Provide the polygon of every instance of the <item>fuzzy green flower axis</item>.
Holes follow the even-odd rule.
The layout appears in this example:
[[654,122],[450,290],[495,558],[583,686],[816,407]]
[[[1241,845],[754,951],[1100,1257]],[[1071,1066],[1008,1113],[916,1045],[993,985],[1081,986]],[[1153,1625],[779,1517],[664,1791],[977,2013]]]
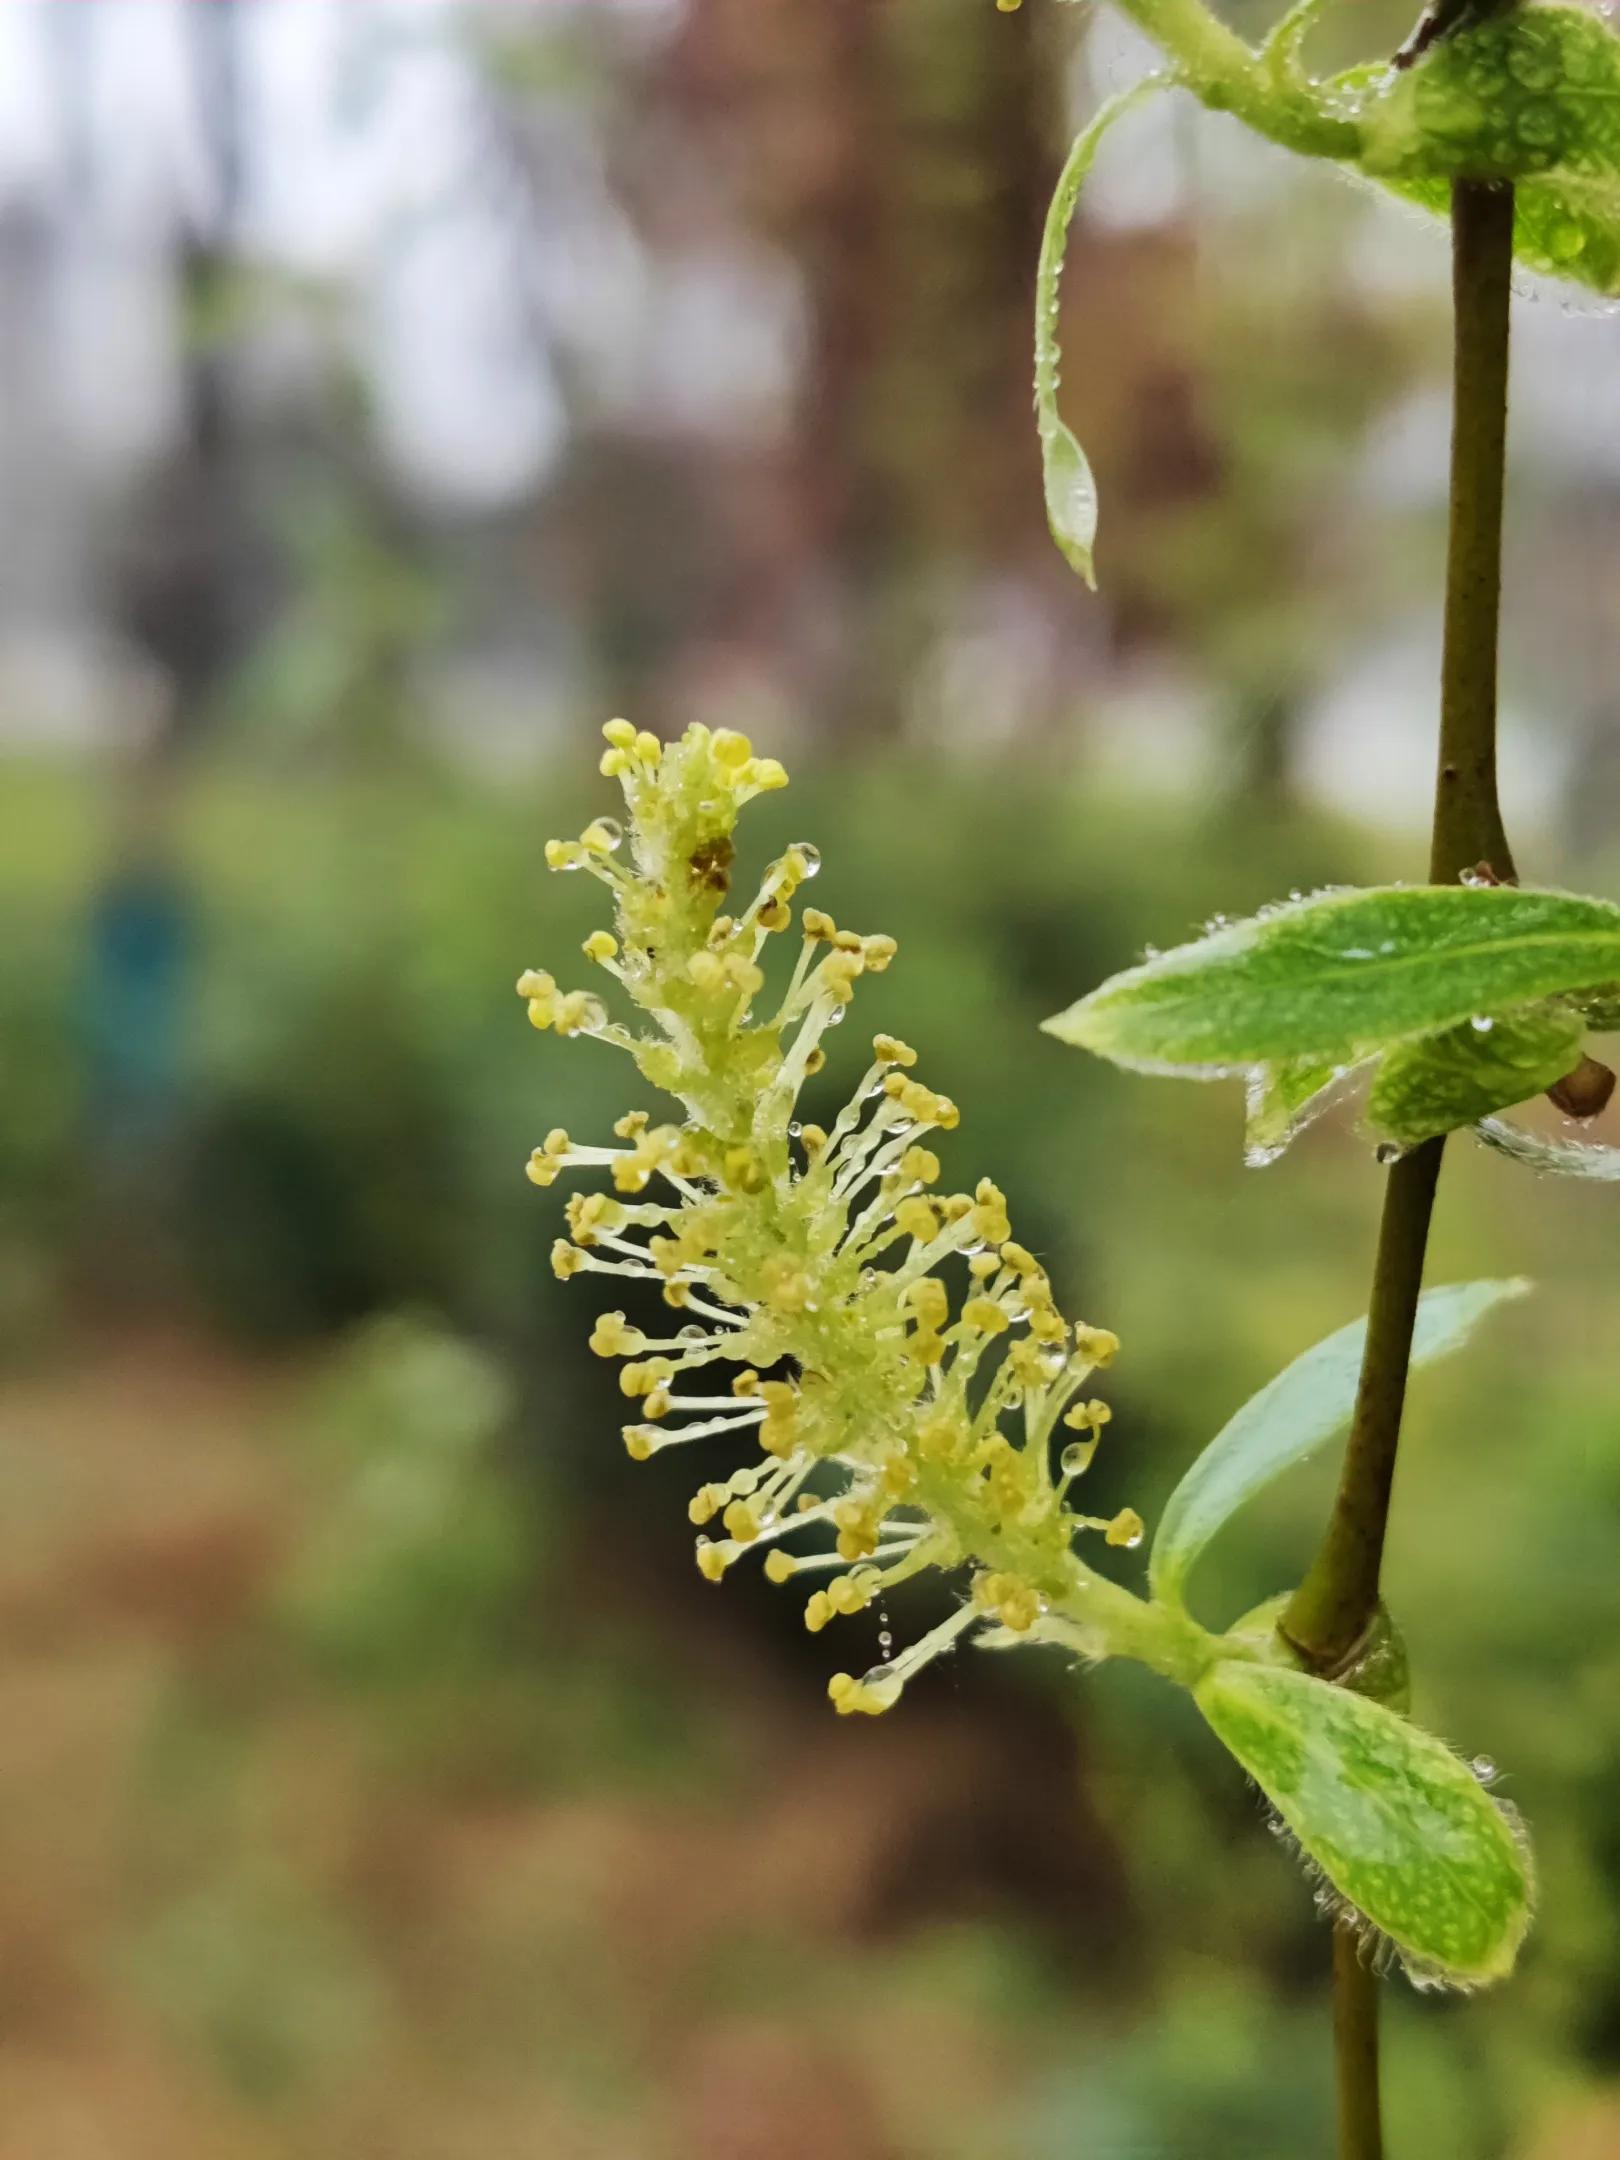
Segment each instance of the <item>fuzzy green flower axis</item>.
[[[828,1692],[840,1713],[881,1713],[929,1661],[975,1629],[989,1641],[1056,1640],[1087,1655],[1135,1655],[1189,1686],[1210,1660],[1212,1641],[1186,1617],[1149,1604],[1091,1571],[1076,1549],[1083,1533],[1134,1548],[1143,1524],[1131,1508],[1103,1520],[1070,1503],[1111,1415],[1087,1385],[1119,1348],[1110,1331],[1065,1320],[1038,1259],[1013,1237],[1003,1193],[986,1178],[971,1192],[942,1193],[934,1138],[957,1127],[957,1106],[916,1077],[914,1050],[881,1033],[854,1096],[827,1127],[803,1119],[799,1094],[825,1063],[824,1035],[845,1019],[860,979],[890,966],[895,940],[841,930],[825,912],[794,903],[820,861],[807,842],[788,847],[738,912],[729,907],[737,813],[788,775],[737,732],[693,726],[672,746],[614,720],[601,768],[624,788],[629,834],[604,817],[546,851],[552,869],[592,873],[612,892],[616,927],[591,934],[583,949],[649,1025],[632,1033],[592,991],[562,991],[548,972],[529,970],[517,984],[534,1026],[624,1049],[647,1082],[680,1101],[679,1125],[634,1110],[613,1127],[619,1147],[585,1145],[555,1130],[529,1159],[529,1178],[548,1187],[564,1169],[606,1169],[614,1189],[574,1195],[552,1261],[559,1278],[594,1272],[657,1286],[677,1325],[653,1338],[616,1310],[598,1318],[590,1344],[603,1357],[625,1357],[619,1385],[638,1410],[623,1439],[637,1461],[674,1446],[749,1450],[749,1460],[704,1479],[690,1504],[700,1570],[712,1581],[757,1550],[773,1582],[820,1576],[804,1611],[813,1632],[931,1567],[967,1571],[968,1595],[936,1629],[863,1677],[835,1673]],[[771,948],[789,943],[798,939],[779,994],[767,989]]]

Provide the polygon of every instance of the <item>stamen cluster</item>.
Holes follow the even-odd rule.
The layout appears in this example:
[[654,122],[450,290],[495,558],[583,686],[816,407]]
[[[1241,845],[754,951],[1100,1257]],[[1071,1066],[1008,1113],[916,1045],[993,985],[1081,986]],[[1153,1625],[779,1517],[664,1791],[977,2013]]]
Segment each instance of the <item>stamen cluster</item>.
[[[890,966],[896,941],[843,930],[822,910],[794,905],[820,864],[808,842],[787,847],[740,911],[732,907],[733,831],[741,807],[788,776],[737,732],[694,726],[673,746],[615,719],[600,766],[624,788],[629,834],[605,817],[545,850],[552,869],[592,873],[613,893],[615,929],[594,931],[582,948],[649,1025],[632,1033],[591,990],[562,991],[548,972],[528,970],[517,984],[536,1028],[600,1039],[628,1051],[645,1080],[681,1103],[681,1122],[656,1123],[642,1110],[618,1120],[615,1147],[582,1144],[554,1129],[529,1159],[529,1178],[548,1187],[565,1168],[606,1168],[612,1188],[574,1195],[552,1261],[559,1278],[594,1272],[656,1285],[675,1319],[654,1337],[615,1309],[597,1319],[590,1347],[623,1363],[619,1385],[637,1410],[623,1437],[634,1459],[695,1442],[744,1443],[750,1459],[700,1485],[690,1505],[700,1570],[712,1581],[756,1548],[773,1582],[822,1575],[804,1610],[813,1632],[930,1567],[969,1570],[969,1595],[931,1634],[862,1677],[836,1673],[828,1691],[840,1713],[884,1711],[927,1661],[976,1626],[1015,1636],[1095,1626],[1100,1601],[1125,1599],[1079,1559],[1079,1532],[1135,1546],[1143,1524],[1130,1508],[1107,1520],[1074,1511],[1069,1491],[1091,1463],[1110,1410],[1083,1390],[1118,1349],[1114,1334],[1064,1320],[1041,1262],[1013,1237],[1003,1193],[987,1178],[970,1191],[942,1192],[934,1137],[957,1127],[957,1106],[916,1077],[916,1052],[882,1033],[852,1098],[827,1127],[800,1119],[799,1095],[825,1062],[823,1036],[844,1020],[860,979]],[[779,995],[767,990],[770,947],[794,934],[798,944]]]

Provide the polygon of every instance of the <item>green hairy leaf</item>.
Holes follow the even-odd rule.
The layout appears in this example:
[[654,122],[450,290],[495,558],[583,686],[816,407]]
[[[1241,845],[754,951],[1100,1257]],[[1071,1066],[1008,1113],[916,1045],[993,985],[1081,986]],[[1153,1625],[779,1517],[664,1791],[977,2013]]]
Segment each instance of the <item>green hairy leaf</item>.
[[1058,1038],[1138,1069],[1209,1078],[1289,1059],[1349,1064],[1411,1038],[1459,1027],[1474,1017],[1499,1017],[1535,1000],[1608,982],[1620,957],[1620,907],[1605,901],[1510,887],[1388,887],[1322,894],[1233,925],[1123,972],[1043,1025]]
[[1348,1068],[1307,1058],[1254,1067],[1249,1074],[1245,1129],[1246,1157],[1252,1167],[1263,1167],[1277,1158],[1297,1134],[1330,1103],[1333,1088]]
[[1476,1128],[1481,1139],[1488,1147],[1541,1173],[1569,1176],[1596,1182],[1620,1182],[1620,1148],[1570,1139],[1550,1138],[1535,1134],[1498,1117],[1483,1119]]
[[1080,192],[1102,140],[1115,121],[1154,90],[1166,86],[1169,78],[1151,77],[1108,99],[1074,142],[1060,174],[1045,221],[1036,277],[1034,350],[1036,422],[1042,457],[1044,499],[1049,525],[1060,552],[1091,589],[1096,589],[1093,556],[1098,517],[1097,489],[1086,454],[1057,411],[1061,356],[1058,335],[1060,284],[1069,228]]
[[[1364,1318],[1342,1328],[1297,1358],[1234,1415],[1187,1471],[1164,1508],[1150,1554],[1149,1577],[1154,1596],[1180,1604],[1191,1568],[1227,1520],[1289,1467],[1301,1461],[1346,1426],[1353,1411],[1366,1332]],[[1528,1281],[1512,1278],[1455,1284],[1428,1291],[1419,1302],[1412,1347],[1412,1368],[1427,1365],[1460,1348],[1490,1311],[1528,1292]]]
[[1342,1901],[1396,1948],[1411,1975],[1421,1983],[1474,1987],[1502,1979],[1510,1972],[1532,1916],[1531,1862],[1522,1829],[1486,1792],[1471,1768],[1443,1743],[1377,1702],[1301,1672],[1255,1663],[1221,1661],[1199,1682],[1194,1695],[1208,1724],[1268,1797],[1306,1855]]
[[1600,18],[1572,7],[1511,6],[1434,45],[1419,65],[1400,73],[1363,68],[1324,86],[1330,94],[1359,96],[1360,171],[1422,206],[1444,214],[1453,177],[1512,179],[1517,185],[1515,255],[1531,267],[1611,295],[1620,292],[1620,41]]
[[1581,1018],[1567,1007],[1542,1006],[1496,1020],[1486,1016],[1394,1048],[1381,1061],[1368,1101],[1368,1118],[1375,1129],[1403,1147],[1460,1128],[1501,1107],[1531,1098],[1557,1083],[1578,1060],[1585,1030]]

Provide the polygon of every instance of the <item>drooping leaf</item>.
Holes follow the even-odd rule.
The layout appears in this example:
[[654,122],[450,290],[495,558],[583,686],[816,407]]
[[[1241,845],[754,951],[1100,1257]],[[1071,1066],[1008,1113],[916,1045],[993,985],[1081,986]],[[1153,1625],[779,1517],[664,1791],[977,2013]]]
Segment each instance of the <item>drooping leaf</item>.
[[1505,6],[1469,28],[1436,42],[1421,62],[1405,72],[1361,67],[1325,87],[1354,106],[1361,131],[1360,170],[1407,198],[1444,215],[1453,177],[1513,180],[1516,184],[1515,253],[1530,267],[1610,295],[1620,293],[1620,41],[1599,15],[1567,6]]
[[1368,1119],[1376,1131],[1404,1147],[1473,1123],[1486,1114],[1533,1097],[1563,1078],[1578,1060],[1585,1029],[1580,1017],[1567,1007],[1545,1005],[1495,1019],[1483,1015],[1448,1030],[1396,1046],[1381,1061],[1368,1100]]
[[1528,1847],[1521,1827],[1488,1794],[1468,1764],[1437,1739],[1375,1701],[1301,1672],[1264,1664],[1221,1661],[1198,1683],[1194,1697],[1213,1731],[1261,1787],[1302,1849],[1342,1900],[1394,1945],[1416,1981],[1474,1988],[1509,1974],[1532,1917],[1533,1886]]
[[1620,1148],[1589,1142],[1540,1136],[1501,1118],[1489,1117],[1480,1122],[1476,1131],[1487,1146],[1540,1172],[1599,1182],[1620,1182]]
[[1254,1067],[1247,1076],[1245,1131],[1245,1158],[1251,1167],[1264,1167],[1276,1159],[1298,1133],[1328,1106],[1337,1082],[1344,1077],[1345,1067],[1307,1058]]
[[1230,926],[1118,975],[1043,1025],[1058,1037],[1135,1068],[1209,1078],[1285,1059],[1351,1064],[1393,1044],[1611,980],[1620,961],[1620,908],[1606,901],[1516,887],[1378,887],[1319,895]]
[[[1186,1472],[1163,1510],[1150,1554],[1149,1579],[1155,1596],[1180,1604],[1192,1566],[1227,1520],[1282,1473],[1346,1426],[1354,1407],[1366,1329],[1364,1318],[1344,1327],[1302,1354],[1237,1411]],[[1426,1366],[1462,1346],[1482,1319],[1504,1302],[1523,1296],[1530,1286],[1523,1278],[1456,1283],[1425,1292],[1419,1303],[1412,1345],[1412,1366]]]
[[1046,217],[1036,275],[1034,346],[1036,419],[1042,457],[1044,498],[1050,529],[1061,553],[1087,584],[1095,590],[1093,557],[1098,515],[1097,490],[1085,452],[1058,412],[1061,355],[1058,334],[1060,284],[1069,228],[1082,186],[1101,142],[1113,123],[1151,92],[1168,84],[1169,78],[1154,75],[1109,98],[1074,141],[1061,172]]

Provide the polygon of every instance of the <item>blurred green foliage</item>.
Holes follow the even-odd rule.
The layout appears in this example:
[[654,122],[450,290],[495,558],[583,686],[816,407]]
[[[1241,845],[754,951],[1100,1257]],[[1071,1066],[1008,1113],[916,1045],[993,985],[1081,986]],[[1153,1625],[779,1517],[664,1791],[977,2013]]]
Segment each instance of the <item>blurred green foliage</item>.
[[[176,829],[196,943],[171,1235],[195,1315],[252,1351],[315,1366],[263,1439],[292,1495],[272,1563],[234,1621],[182,1657],[151,1715],[133,1807],[129,1970],[145,1999],[218,2060],[235,2088],[296,2107],[413,2026],[393,1868],[412,1869],[423,1808],[647,1808],[673,1841],[650,1877],[663,1897],[696,1861],[675,1824],[779,1821],[793,1762],[837,1764],[834,1794],[878,1759],[833,1732],[820,1703],[824,1661],[777,1594],[736,1584],[722,1605],[685,1570],[680,1469],[623,1461],[611,1384],[583,1349],[594,1301],[549,1275],[557,1202],[524,1183],[525,1152],[554,1123],[588,1135],[615,1116],[593,1048],[535,1038],[510,987],[523,965],[569,966],[601,908],[588,880],[545,877],[540,844],[598,807],[585,732],[539,781],[496,791],[425,763],[307,784],[236,757],[198,771]],[[1141,951],[1194,932],[1210,895],[1248,909],[1300,883],[1390,876],[1400,862],[1344,828],[1225,809],[1218,824],[1096,790],[1081,772],[1018,758],[956,767],[895,754],[805,773],[752,816],[759,851],[813,836],[826,860],[816,899],[850,924],[899,936],[901,956],[830,1043],[829,1104],[856,1078],[867,1029],[904,1035],[963,1106],[950,1175],[996,1175],[1071,1306],[1124,1337],[1095,1504],[1155,1510],[1197,1447],[1286,1359],[1360,1311],[1378,1184],[1369,1146],[1345,1117],[1330,1118],[1270,1172],[1242,1169],[1235,1093],[1133,1081],[1039,1036],[1036,1020]],[[1544,1912],[1520,1979],[1461,2019],[1403,1998],[1392,2037],[1399,2115],[1438,2150],[1514,2153],[1565,2097],[1613,2076],[1620,2053],[1619,1856],[1609,1796],[1620,1739],[1620,1583],[1612,1564],[1620,1447],[1611,1350],[1620,1263],[1603,1192],[1538,1182],[1459,1143],[1432,1279],[1524,1271],[1542,1285],[1465,1363],[1419,1380],[1391,1547],[1390,1598],[1415,1651],[1418,1715],[1467,1749],[1494,1754],[1538,1833]],[[1035,1912],[1004,1892],[970,1917],[964,1876],[903,1857],[929,1884],[910,1937],[879,1949],[739,1899],[733,1955],[754,1928],[774,1977],[752,2009],[840,2002],[885,2024],[968,2021],[997,2060],[951,2122],[892,2149],[987,2159],[1088,2149],[1290,2155],[1321,2110],[1320,1945],[1307,1891],[1228,1765],[1168,1690],[1107,1670],[1080,1684],[1036,1661],[1034,1677],[951,1669],[919,1694],[918,1711],[994,1737],[1002,1714],[1082,1731],[1095,1867],[1125,1918]],[[84,925],[104,807],[72,768],[14,763],[6,776],[0,895],[14,930],[0,978],[5,1352],[18,1370],[94,1349],[75,1284],[103,1222],[96,1139],[78,1083]],[[541,1868],[501,1928],[469,1919],[505,2036],[551,2032],[592,2092],[658,2113],[623,1958]],[[1208,1559],[1209,1609],[1236,1613],[1291,1582],[1320,1519],[1330,1465],[1284,1481]],[[720,2016],[730,1982],[704,1937],[667,1981],[695,2015]],[[933,2121],[901,2053],[872,2072],[887,2120]],[[1072,1773],[1058,1772],[1027,1803],[1071,1840]],[[560,2013],[569,1973],[591,2002],[589,2043]]]

